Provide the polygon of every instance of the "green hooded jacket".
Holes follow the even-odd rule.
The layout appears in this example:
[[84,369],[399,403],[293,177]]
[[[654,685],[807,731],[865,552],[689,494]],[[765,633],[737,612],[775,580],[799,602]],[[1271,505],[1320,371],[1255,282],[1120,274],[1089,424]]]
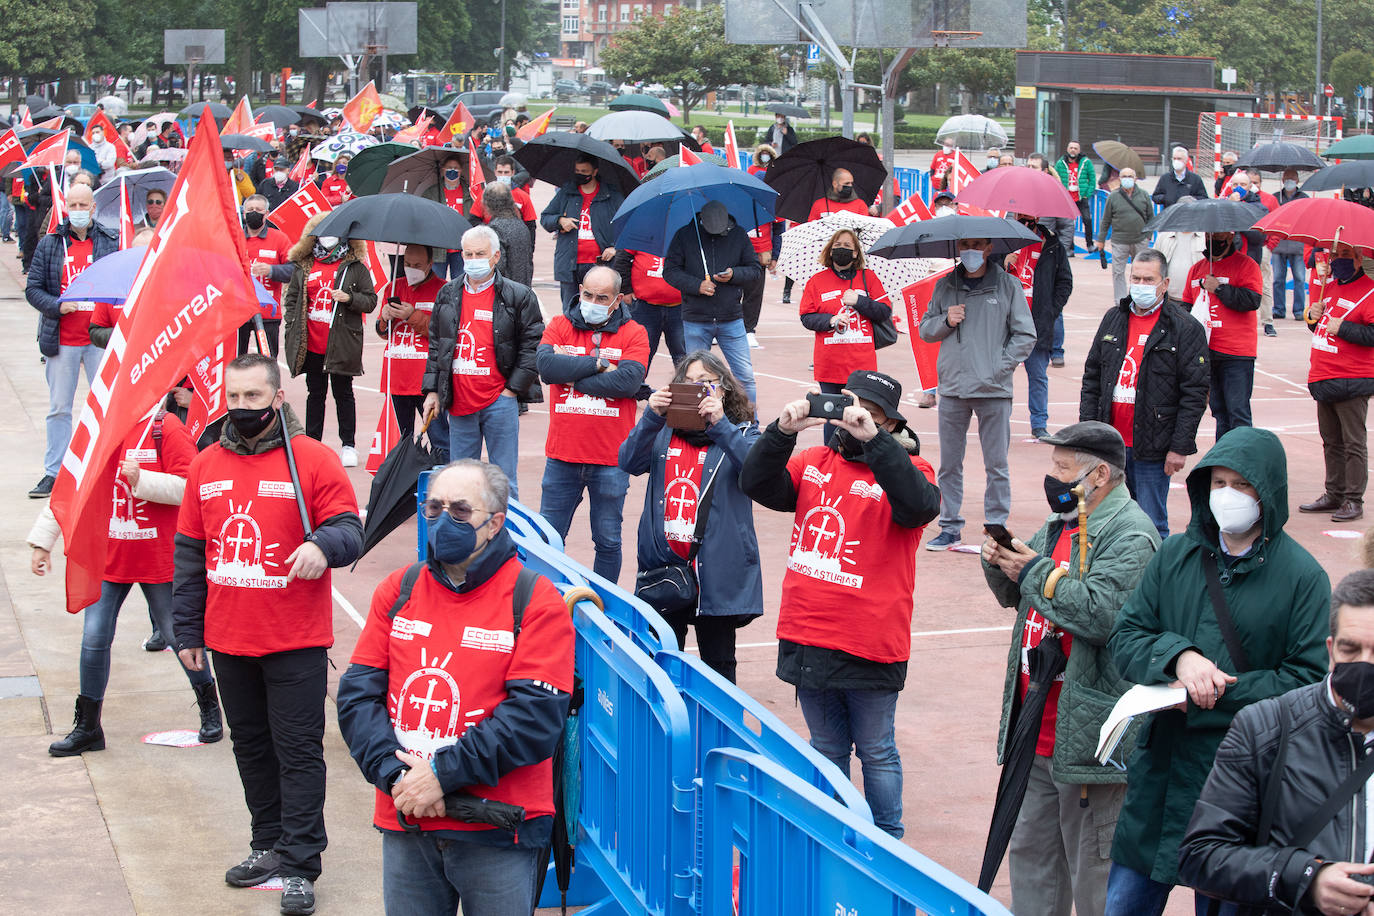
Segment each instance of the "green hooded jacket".
[[[1126,680],[1155,685],[1175,680],[1174,661],[1185,649],[1195,649],[1237,679],[1211,711],[1188,704],[1186,712],[1173,710],[1156,713],[1141,730],[1128,764],[1128,787],[1113,844],[1112,860],[1164,884],[1176,884],[1179,845],[1219,746],[1236,713],[1247,705],[1323,679],[1326,672],[1330,582],[1317,560],[1282,530],[1288,516],[1286,457],[1278,437],[1266,430],[1242,427],[1225,434],[1186,478],[1193,519],[1184,533],[1166,539],[1120,614],[1108,647]],[[1212,467],[1226,467],[1238,473],[1254,486],[1261,500],[1263,533],[1249,553],[1228,561],[1220,547],[1219,530],[1209,506]],[[1229,612],[1251,668],[1239,673],[1225,646],[1209,596],[1202,561],[1206,553],[1215,555]]]
[[[1019,583],[1008,578],[998,567],[983,563],[984,576],[1000,604],[1017,609],[1007,664],[998,747],[999,764],[1005,762],[1012,712],[1019,699],[1022,637],[1030,608],[1073,636],[1058,705],[1054,751],[1051,763],[1053,779],[1063,784],[1124,783],[1124,770],[1099,764],[1095,757],[1101,727],[1117,699],[1129,687],[1105,648],[1118,614],[1160,544],[1157,528],[1130,497],[1124,482],[1114,487],[1087,518],[1089,568],[1085,578],[1079,579],[1079,545],[1077,537],[1072,538],[1068,574],[1058,580],[1053,600],[1042,598],[1046,579],[1056,566],[1050,555],[1064,525],[1056,513],[1025,543],[1042,556],[1026,566]],[[1124,754],[1125,740],[1116,754]]]

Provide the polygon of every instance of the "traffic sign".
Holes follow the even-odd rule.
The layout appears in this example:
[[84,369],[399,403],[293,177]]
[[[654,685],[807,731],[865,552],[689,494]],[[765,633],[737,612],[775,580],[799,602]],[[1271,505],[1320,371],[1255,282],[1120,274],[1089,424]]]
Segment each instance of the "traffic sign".
[[1323,92],[1327,98],[1331,98],[1335,95],[1334,87],[1329,83],[1325,85]]

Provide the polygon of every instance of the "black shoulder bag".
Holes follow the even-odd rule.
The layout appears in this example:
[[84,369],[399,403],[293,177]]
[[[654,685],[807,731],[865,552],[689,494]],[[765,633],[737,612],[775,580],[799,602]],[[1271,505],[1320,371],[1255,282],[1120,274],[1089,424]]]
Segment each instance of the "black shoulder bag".
[[1202,559],[1209,595],[1222,637],[1237,673],[1250,671],[1250,664],[1232,620],[1220,581],[1215,553],[1206,552]]
[[660,613],[678,613],[696,609],[699,601],[699,582],[693,563],[699,551],[706,527],[713,490],[713,485],[722,465],[729,457],[722,455],[700,496],[691,545],[685,561],[638,572],[636,576],[635,595]]
[[[873,333],[874,350],[882,349],[897,343],[899,336],[891,311],[888,317],[877,320],[871,321]],[[868,288],[867,279],[861,270],[866,297],[872,299]],[[889,302],[890,309],[896,308]]]

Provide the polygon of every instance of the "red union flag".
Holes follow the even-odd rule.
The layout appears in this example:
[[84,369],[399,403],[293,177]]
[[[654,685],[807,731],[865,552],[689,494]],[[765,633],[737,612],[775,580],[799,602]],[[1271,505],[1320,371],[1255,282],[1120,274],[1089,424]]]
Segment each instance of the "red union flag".
[[724,136],[724,142],[726,165],[733,168],[743,168],[732,120],[727,121],[727,127]]
[[310,180],[313,170],[313,166],[310,159],[310,147],[302,149],[297,161],[288,174],[289,180],[295,181],[300,185],[304,185]]
[[226,134],[242,134],[247,133],[248,129],[254,125],[254,118],[248,97],[244,94],[226,122],[222,132]]
[[132,162],[134,158],[129,148],[120,137],[117,129],[102,109],[98,109],[88,122],[82,137],[88,144],[92,142],[92,133],[97,128],[103,129],[105,139],[115,147],[117,161]]
[[415,124],[400,131],[392,138],[392,142],[418,144],[428,129],[433,117],[429,115],[423,115]]
[[700,156],[683,144],[679,149],[679,168],[702,163]]
[[10,128],[0,138],[0,169],[9,164],[22,161],[26,158],[20,141],[14,129]]
[[465,132],[472,129],[475,125],[475,120],[464,104],[459,100],[456,104],[452,113],[440,131],[440,145],[456,145],[458,138]]
[[952,271],[951,267],[920,280],[904,288],[902,294],[907,316],[908,327],[912,330],[908,335],[912,348],[922,391],[936,387],[938,382],[937,367],[939,344],[923,341],[917,331],[928,306],[936,283]]
[[364,470],[370,475],[375,476],[389,452],[399,441],[401,436],[392,398],[390,394],[390,373],[391,359],[383,359],[381,390],[384,396],[384,402],[377,428],[374,432]]
[[485,185],[485,177],[481,167],[481,160],[471,134],[468,138],[468,149],[469,153],[468,174],[469,193],[474,207],[481,202]]
[[128,249],[132,244],[133,238],[136,233],[131,212],[130,192],[125,180],[121,177],[120,182],[119,249]]
[[538,117],[521,127],[517,132],[517,138],[524,142],[528,142],[546,133],[550,125],[556,107],[555,105]]
[[306,224],[310,219],[319,214],[329,212],[332,208],[321,189],[312,182],[306,182],[299,190],[270,213],[268,218],[290,239],[300,238]]
[[67,556],[67,609],[74,614],[98,599],[105,568],[111,491],[121,443],[131,430],[204,355],[259,309],[249,275],[245,240],[238,222],[235,194],[224,166],[219,133],[212,118],[205,116],[196,132],[155,233],[110,338],[55,484],[50,504],[65,537]]
[[365,133],[370,129],[373,121],[382,111],[381,99],[373,81],[369,83],[344,105],[341,111],[342,118],[358,132]]
[[912,194],[909,198],[896,208],[888,215],[888,219],[897,226],[904,226],[915,222],[932,218],[932,214],[918,192]]
[[227,407],[223,389],[224,373],[228,364],[236,355],[237,333],[233,332],[222,340],[208,353],[196,361],[189,375],[195,396],[188,410],[186,426],[195,442],[208,426],[227,414]]
[[956,151],[950,171],[947,188],[951,193],[957,195],[965,186],[980,175],[978,167],[961,151]]
[[62,168],[70,134],[70,129],[66,129],[34,146],[24,163],[23,168],[40,168],[51,167]]

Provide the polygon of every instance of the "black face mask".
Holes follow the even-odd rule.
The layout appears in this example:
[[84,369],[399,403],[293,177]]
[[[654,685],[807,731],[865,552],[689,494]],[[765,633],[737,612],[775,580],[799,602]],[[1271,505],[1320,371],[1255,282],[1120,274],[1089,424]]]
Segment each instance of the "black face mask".
[[1214,260],[1219,259],[1229,254],[1233,246],[1232,240],[1222,240],[1214,238],[1208,238],[1206,244],[1208,257]]
[[1072,510],[1077,505],[1077,497],[1071,492],[1078,482],[1068,483],[1063,482],[1051,475],[1045,475],[1044,488],[1049,506],[1053,512],[1061,514]]
[[843,457],[849,460],[861,460],[863,453],[863,444],[852,436],[848,431],[839,427],[832,436],[830,446]]
[[1341,283],[1347,283],[1355,279],[1359,272],[1354,258],[1336,258],[1331,260],[1330,265],[1332,277]]
[[1374,717],[1374,664],[1366,662],[1342,662],[1335,665],[1331,675],[1331,686],[1335,692],[1348,706],[1353,707],[1353,715],[1359,719]]
[[255,231],[261,229],[265,221],[266,214],[258,211],[249,211],[244,214],[244,222],[247,227]]
[[268,428],[276,417],[276,410],[271,405],[261,408],[230,408],[227,412],[228,418],[240,435],[246,438],[252,438],[258,435]]
[[1235,164],[1228,164],[1223,166],[1223,174],[1227,176],[1231,176],[1235,171],[1237,167]]
[[847,200],[854,197],[853,185],[847,184],[840,187],[837,193],[837,197],[841,200]]
[[580,186],[587,185],[595,180],[595,175],[589,175],[575,174],[575,181]]
[[832,264],[836,267],[842,269],[849,267],[855,261],[855,254],[852,250],[845,248],[835,248],[831,250],[831,256]]

